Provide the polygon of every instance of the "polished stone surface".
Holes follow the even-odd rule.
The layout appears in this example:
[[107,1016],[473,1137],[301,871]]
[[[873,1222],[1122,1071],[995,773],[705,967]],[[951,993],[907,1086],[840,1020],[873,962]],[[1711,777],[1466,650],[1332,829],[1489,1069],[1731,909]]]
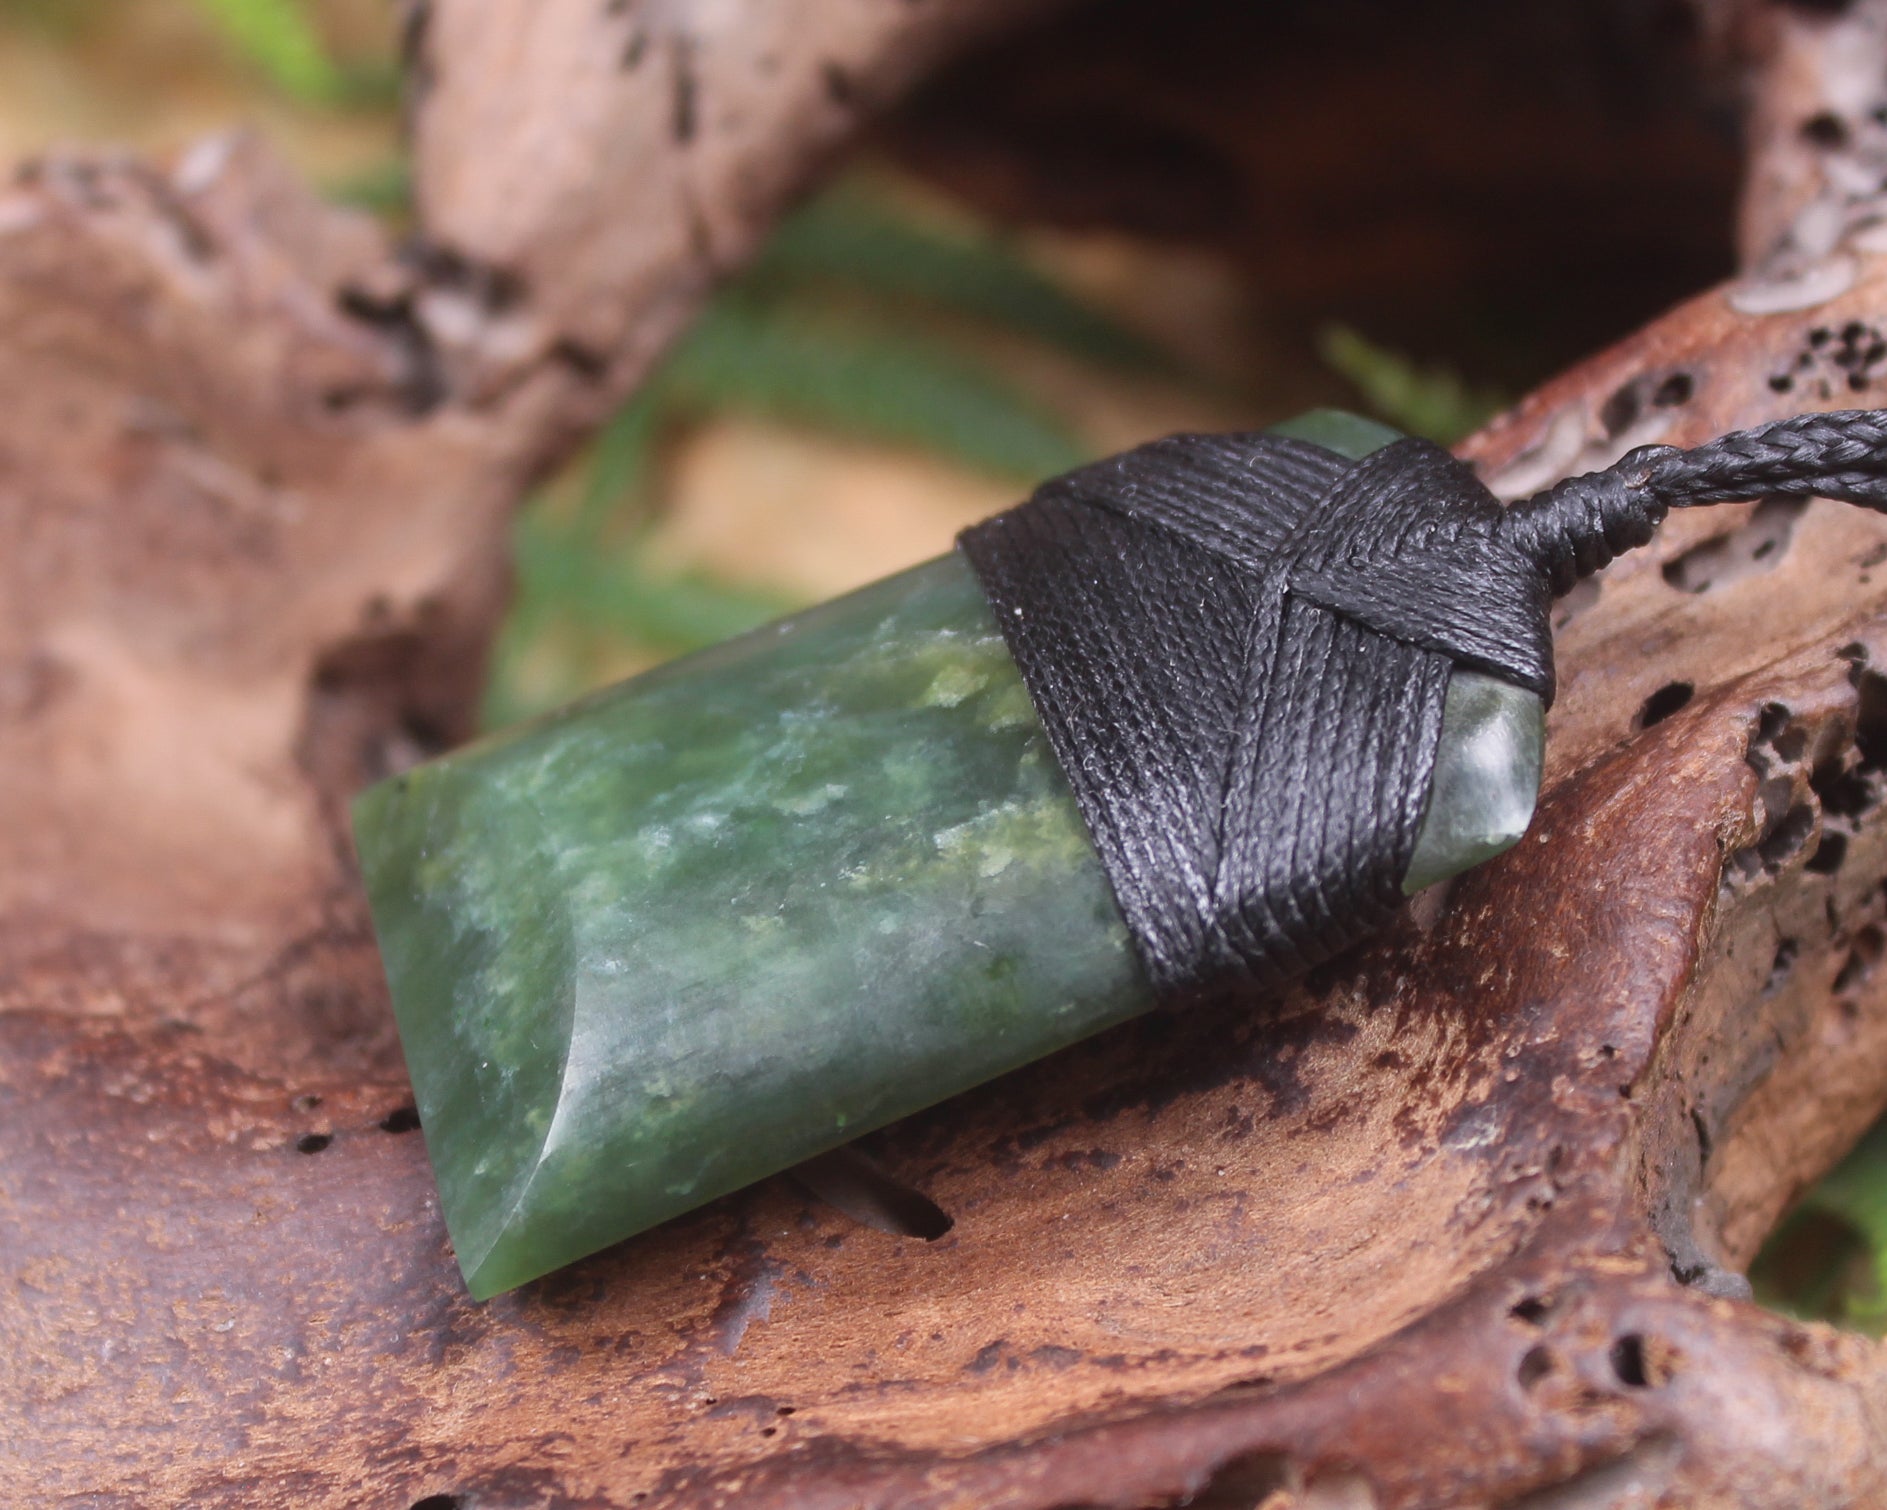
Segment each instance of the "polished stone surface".
[[1544,750],[1544,707],[1538,695],[1477,672],[1458,670],[1451,676],[1445,701],[1443,724],[1428,804],[1403,891],[1407,896],[1488,860],[1519,841],[1532,819],[1541,780]]

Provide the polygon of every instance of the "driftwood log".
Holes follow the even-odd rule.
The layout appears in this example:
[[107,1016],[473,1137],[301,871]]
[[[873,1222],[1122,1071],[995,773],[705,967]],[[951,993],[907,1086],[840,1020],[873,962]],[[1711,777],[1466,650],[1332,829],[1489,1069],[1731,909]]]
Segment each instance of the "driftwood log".
[[[1147,1020],[888,1130],[875,1157],[956,1219],[935,1243],[854,1223],[782,1178],[482,1307],[462,1295],[417,1137],[340,815],[349,790],[464,734],[504,589],[503,519],[527,484],[619,399],[857,115],[1022,6],[834,1],[646,7],[541,0],[445,0],[412,13],[421,235],[402,254],[356,217],[321,205],[252,142],[212,142],[162,170],[104,156],[54,155],[0,197],[0,1503],[112,1507],[985,1506],[1842,1506],[1887,1502],[1887,1357],[1876,1344],[1756,1309],[1739,1274],[1779,1214],[1887,1102],[1887,523],[1835,505],[1753,505],[1689,515],[1563,605],[1547,796],[1529,840],[1294,996],[1241,1013]],[[1685,442],[1803,408],[1853,405],[1887,384],[1887,258],[1865,173],[1887,73],[1875,54],[1872,96],[1813,57],[1835,27],[1878,49],[1877,8],[1769,17],[1795,67],[1766,76],[1744,234],[1750,270],[1539,391],[1465,448],[1496,487],[1517,494],[1651,440]]]

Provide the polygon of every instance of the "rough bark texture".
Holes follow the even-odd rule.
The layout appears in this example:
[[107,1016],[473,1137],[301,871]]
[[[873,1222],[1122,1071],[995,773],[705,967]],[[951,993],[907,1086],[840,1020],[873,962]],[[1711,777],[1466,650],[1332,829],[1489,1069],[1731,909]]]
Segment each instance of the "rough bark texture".
[[[1530,839],[1289,999],[1237,1013],[1148,1020],[900,1125],[875,1141],[879,1159],[957,1219],[935,1244],[859,1226],[776,1180],[484,1307],[466,1301],[447,1251],[337,817],[352,784],[462,734],[502,589],[501,519],[527,480],[634,375],[844,122],[819,29],[857,39],[856,77],[900,80],[1010,6],[807,4],[770,55],[734,5],[634,12],[722,21],[636,36],[614,7],[459,1],[416,26],[425,244],[401,263],[362,222],[315,204],[250,145],[209,146],[166,172],[100,159],[51,159],[0,201],[0,1263],[0,1500],[9,1504],[464,1507],[696,1504],[1027,1506],[1849,1505],[1887,1501],[1887,1374],[1877,1345],[1754,1309],[1737,1274],[1779,1212],[1881,1110],[1887,1074],[1887,523],[1834,505],[1700,510],[1564,603],[1546,799]],[[1679,442],[1874,391],[1887,312],[1887,263],[1856,230],[1828,248],[1853,274],[1827,298],[1795,267],[1706,295],[1538,393],[1466,448],[1499,488],[1518,494],[1652,439]],[[498,113],[459,70],[502,60],[521,84]],[[618,69],[668,68],[666,91],[611,82]],[[555,118],[579,145],[541,149],[529,127]]]

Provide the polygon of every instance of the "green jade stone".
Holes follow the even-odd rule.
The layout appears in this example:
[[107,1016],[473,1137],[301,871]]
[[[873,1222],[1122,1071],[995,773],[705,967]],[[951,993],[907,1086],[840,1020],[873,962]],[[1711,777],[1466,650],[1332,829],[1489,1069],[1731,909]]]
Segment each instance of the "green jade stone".
[[1445,699],[1442,728],[1423,822],[1402,888],[1407,896],[1490,859],[1518,842],[1531,821],[1542,776],[1544,749],[1544,708],[1539,696],[1493,677],[1459,669],[1451,675]]
[[[1071,794],[967,562],[956,552],[728,643],[673,663],[380,784],[356,801],[357,844],[444,1213],[471,1294],[485,1299],[1151,1008],[1153,998]],[[1467,780],[1448,789],[1448,836],[1416,851],[1430,870],[1476,863],[1530,811],[1533,791],[1504,790],[1477,806]],[[1318,414],[1279,429],[1359,457],[1396,434],[1352,416]],[[1474,728],[1525,721],[1518,706],[1481,700],[1461,714]],[[1495,758],[1474,767],[1512,785],[1525,763]],[[1451,683],[1440,769],[1459,719]]]

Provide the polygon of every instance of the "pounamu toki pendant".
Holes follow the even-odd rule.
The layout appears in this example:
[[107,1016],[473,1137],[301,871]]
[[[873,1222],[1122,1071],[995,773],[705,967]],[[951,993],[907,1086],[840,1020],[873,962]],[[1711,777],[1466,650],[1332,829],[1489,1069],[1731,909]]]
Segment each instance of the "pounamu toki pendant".
[[[377,785],[355,804],[357,845],[445,1218],[471,1294],[487,1298],[1151,1008],[1155,1001],[1074,798],[969,563],[958,551],[717,647],[682,659]],[[1450,681],[1428,806],[1403,890],[1414,891],[1499,853],[1524,831],[1537,793],[1544,731],[1540,698],[1488,676],[1458,670]],[[1349,415],[1319,412],[1278,429],[1354,460],[1400,437]]]

